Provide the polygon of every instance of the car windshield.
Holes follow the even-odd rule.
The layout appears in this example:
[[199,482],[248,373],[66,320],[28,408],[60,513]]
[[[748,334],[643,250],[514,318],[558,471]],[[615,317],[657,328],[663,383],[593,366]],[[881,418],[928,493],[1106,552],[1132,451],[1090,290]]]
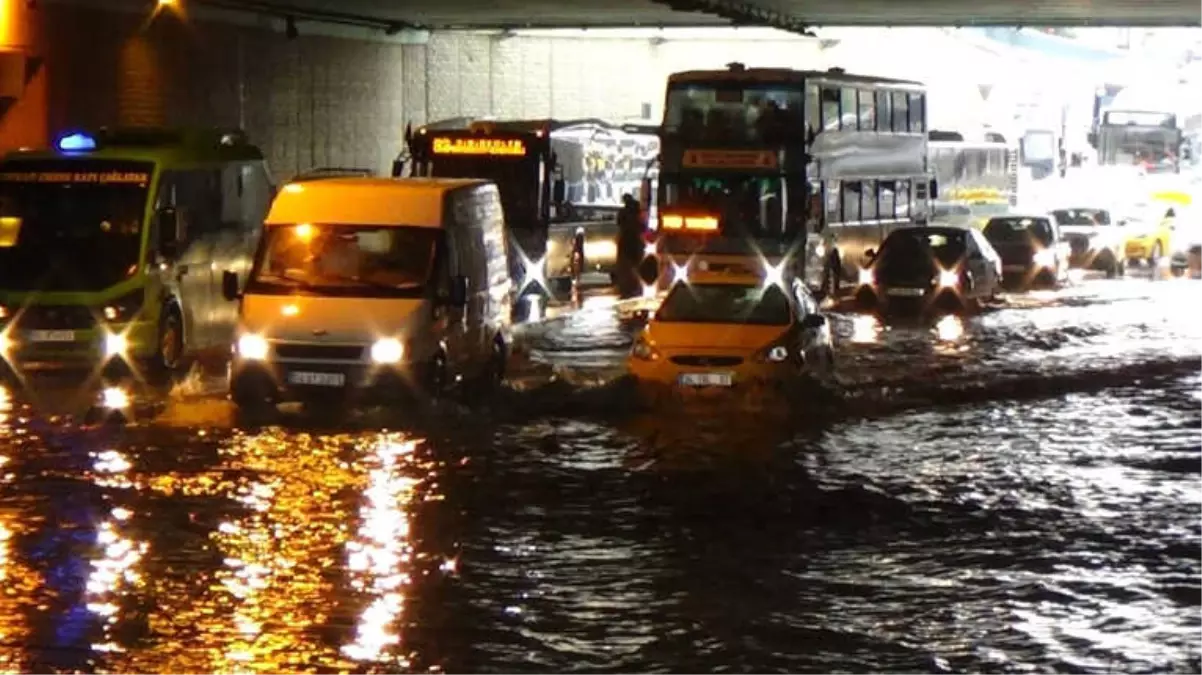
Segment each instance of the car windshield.
[[898,230],[889,235],[883,244],[878,257],[884,260],[894,260],[899,261],[908,260],[917,261],[933,259],[945,268],[949,268],[957,264],[965,254],[967,246],[967,233],[947,230],[928,231],[924,229]]
[[719,146],[734,143],[779,143],[803,137],[805,129],[803,86],[778,83],[768,85],[727,81],[678,83],[669,85],[664,121],[664,132],[686,143],[706,143]]
[[147,162],[60,159],[56,160],[15,160],[0,165],[0,290],[94,291],[111,287],[136,273],[140,262],[144,220],[154,166]]
[[315,292],[320,294],[360,297],[421,297],[432,280],[441,231],[431,228],[404,226],[377,226],[322,224],[268,226],[258,254],[254,271],[248,285],[248,292],[257,293]]
[[1108,211],[1099,209],[1062,209],[1053,211],[1052,215],[1060,226],[1087,226],[1110,225],[1111,221]]
[[793,320],[787,295],[778,287],[772,284],[766,287],[734,284],[678,284],[663,301],[655,317],[659,322],[685,323],[776,325],[787,325]]
[[1051,226],[1047,220],[1040,218],[992,218],[984,229],[983,234],[991,244],[1026,243],[1032,238],[1039,243],[1045,246],[1050,246],[1053,242],[1053,234]]

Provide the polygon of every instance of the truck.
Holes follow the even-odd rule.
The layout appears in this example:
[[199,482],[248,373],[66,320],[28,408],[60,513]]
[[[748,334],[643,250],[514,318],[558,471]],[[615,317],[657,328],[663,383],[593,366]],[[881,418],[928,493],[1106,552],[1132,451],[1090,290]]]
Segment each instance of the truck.
[[635,197],[660,148],[656,127],[633,124],[614,124],[597,119],[484,120],[472,118],[453,118],[406,130],[406,151],[393,163],[393,176],[469,177],[493,180],[499,187],[507,225],[511,254],[511,271],[522,295],[531,292],[555,295],[574,283],[611,282],[617,261],[617,218],[625,193]]

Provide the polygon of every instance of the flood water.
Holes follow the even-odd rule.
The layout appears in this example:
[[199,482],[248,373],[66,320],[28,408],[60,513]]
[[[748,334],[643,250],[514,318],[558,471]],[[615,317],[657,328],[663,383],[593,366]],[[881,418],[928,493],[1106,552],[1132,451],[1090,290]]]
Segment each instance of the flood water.
[[757,401],[700,401],[658,411],[637,410],[617,377],[632,328],[604,298],[589,298],[583,310],[528,330],[515,389],[489,410],[447,406],[415,420],[374,412],[330,419],[286,414],[275,427],[237,428],[213,380],[146,408],[132,425],[84,426],[62,392],[9,393],[0,406],[0,670],[45,672],[754,671],[1198,672],[1202,618],[1202,378],[1198,281],[1094,280],[1060,292],[1009,297],[1003,307],[969,320],[886,328],[865,317],[835,313],[840,379],[833,399],[764,407]]

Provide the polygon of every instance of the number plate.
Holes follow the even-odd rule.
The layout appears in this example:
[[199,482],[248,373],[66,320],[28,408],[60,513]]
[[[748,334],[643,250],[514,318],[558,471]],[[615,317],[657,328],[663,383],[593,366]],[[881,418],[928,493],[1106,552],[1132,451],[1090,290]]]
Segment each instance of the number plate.
[[679,383],[684,386],[701,387],[731,387],[733,384],[733,376],[729,373],[687,373],[679,375]]
[[75,341],[75,332],[70,330],[35,330],[28,333],[28,339],[32,342],[66,343]]
[[1026,271],[1027,267],[1023,265],[1006,265],[1003,267],[1003,271],[1008,272],[1022,272]]
[[888,288],[886,292],[889,296],[908,297],[921,297],[926,294],[926,289],[918,288]]
[[288,383],[296,385],[300,385],[330,387],[340,387],[345,385],[346,376],[342,373],[331,373],[300,371],[293,371],[288,374]]

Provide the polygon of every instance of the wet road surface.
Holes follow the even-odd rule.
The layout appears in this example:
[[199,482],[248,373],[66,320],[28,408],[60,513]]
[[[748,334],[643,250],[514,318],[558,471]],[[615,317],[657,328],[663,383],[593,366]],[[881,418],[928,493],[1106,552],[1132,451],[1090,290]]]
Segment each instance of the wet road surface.
[[1015,296],[984,316],[932,326],[884,327],[863,316],[833,314],[839,347],[839,386],[834,401],[763,408],[759,402],[704,401],[661,412],[636,410],[617,378],[634,323],[603,296],[585,297],[583,309],[528,329],[512,392],[488,409],[448,405],[412,420],[380,411],[327,419],[292,413],[270,427],[238,428],[214,378],[189,381],[164,401],[143,395],[135,424],[84,426],[69,388],[39,387],[37,400],[13,391],[0,404],[0,671],[290,672],[373,671],[772,671],[1195,672],[1199,669],[1202,415],[1199,281],[1091,280],[1056,293]]

